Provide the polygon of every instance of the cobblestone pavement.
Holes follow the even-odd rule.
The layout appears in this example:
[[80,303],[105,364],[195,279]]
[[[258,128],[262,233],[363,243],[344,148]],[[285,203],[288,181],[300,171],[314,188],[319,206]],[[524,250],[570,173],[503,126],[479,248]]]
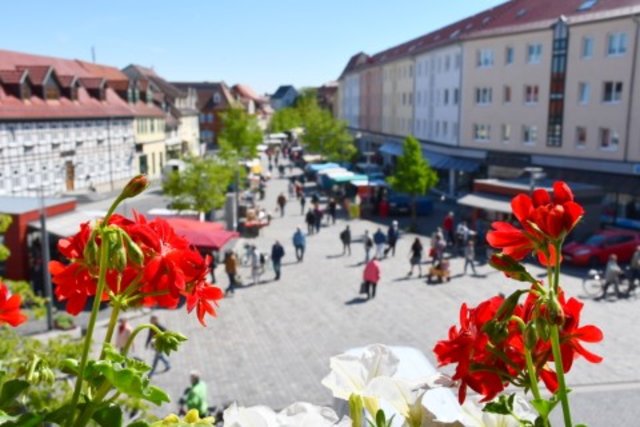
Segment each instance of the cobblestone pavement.
[[[460,304],[465,300],[472,305],[498,292],[509,293],[516,285],[484,265],[478,268],[481,277],[461,276],[462,260],[452,260],[453,281],[442,285],[428,285],[418,277],[407,278],[409,263],[409,248],[414,236],[405,233],[399,241],[396,255],[381,262],[382,276],[375,299],[364,303],[358,296],[364,253],[362,242],[354,242],[352,256],[342,256],[339,232],[348,222],[356,239],[366,230],[374,233],[378,224],[363,220],[346,221],[341,218],[336,225],[323,227],[320,233],[307,237],[307,249],[303,263],[296,263],[291,237],[295,227],[304,225],[298,202],[289,202],[283,219],[277,213],[272,222],[254,242],[261,250],[268,251],[276,238],[284,244],[286,253],[281,281],[274,282],[271,269],[264,274],[265,283],[238,289],[235,295],[221,301],[217,318],[208,320],[208,328],[200,327],[194,315],[186,315],[183,310],[159,312],[161,320],[168,328],[184,333],[190,340],[171,358],[172,370],[154,377],[155,382],[169,391],[175,402],[188,384],[188,371],[198,369],[208,384],[210,405],[236,400],[243,405],[265,404],[277,409],[301,400],[321,404],[331,404],[331,394],[319,382],[328,372],[329,358],[347,349],[372,343],[413,346],[421,350],[435,363],[431,350],[437,341],[446,336],[448,328],[457,321]],[[640,301],[598,302],[586,299],[582,323],[597,323],[604,330],[605,342],[588,347],[606,359],[600,365],[589,365],[583,360],[576,362],[567,379],[574,388],[574,402],[577,420],[592,425],[609,425],[606,414],[616,414],[620,419],[618,425],[630,425],[640,401],[638,392],[640,376],[636,367],[636,356],[640,348],[639,331],[636,314]],[[286,180],[274,179],[269,183],[265,207],[275,212],[275,199],[281,191],[286,193]],[[581,280],[578,274],[564,276],[564,287],[570,295],[582,296]],[[136,350],[138,356],[151,360],[152,354],[139,343]],[[217,275],[221,287],[228,285],[223,270],[219,267]],[[157,411],[165,414],[176,409],[175,403]],[[247,284],[249,272],[245,267],[241,272]],[[535,274],[543,273],[539,267],[530,266]]]

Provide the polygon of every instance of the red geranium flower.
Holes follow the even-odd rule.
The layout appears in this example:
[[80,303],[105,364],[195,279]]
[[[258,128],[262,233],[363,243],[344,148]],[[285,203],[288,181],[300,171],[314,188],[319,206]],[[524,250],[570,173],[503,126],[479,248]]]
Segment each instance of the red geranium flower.
[[560,332],[560,344],[564,369],[566,373],[571,369],[574,358],[581,356],[591,363],[597,363],[602,362],[603,358],[586,350],[582,345],[580,341],[594,343],[602,341],[603,337],[602,331],[597,327],[593,325],[589,325],[579,326],[580,318],[580,314],[584,304],[576,299],[571,297],[565,304],[563,295],[560,295],[560,301],[565,317],[565,321]]
[[76,315],[84,309],[88,298],[95,295],[97,290],[97,284],[96,280],[90,273],[89,269],[80,262],[73,262],[67,266],[57,261],[51,261],[49,264],[49,270],[52,276],[52,281],[56,286],[54,292],[59,301],[67,301],[66,309],[69,314]]
[[11,295],[7,286],[0,280],[0,325],[7,324],[11,325],[12,327],[16,327],[28,319],[20,310],[22,301],[20,295]]

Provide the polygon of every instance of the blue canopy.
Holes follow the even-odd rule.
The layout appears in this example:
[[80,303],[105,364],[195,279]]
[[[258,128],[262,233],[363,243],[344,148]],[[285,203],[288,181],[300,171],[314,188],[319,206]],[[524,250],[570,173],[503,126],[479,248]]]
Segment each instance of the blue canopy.
[[318,164],[313,164],[307,165],[308,170],[313,172],[317,172],[321,170],[338,168],[341,166],[335,163],[320,163]]

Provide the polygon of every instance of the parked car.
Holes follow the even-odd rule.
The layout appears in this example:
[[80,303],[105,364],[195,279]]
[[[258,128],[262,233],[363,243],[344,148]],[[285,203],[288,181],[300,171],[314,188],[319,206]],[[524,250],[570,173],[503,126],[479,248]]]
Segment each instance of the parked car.
[[565,261],[574,265],[591,266],[595,266],[605,264],[611,254],[616,254],[619,262],[628,262],[631,258],[635,250],[640,244],[640,233],[623,230],[604,230],[594,234],[581,241],[572,242],[566,245],[563,249],[563,257]]
[[[390,192],[388,195],[389,208],[392,215],[403,214],[410,214],[411,210],[411,196],[400,193]],[[428,196],[416,196],[416,214],[419,216],[429,216],[433,210],[433,202]]]

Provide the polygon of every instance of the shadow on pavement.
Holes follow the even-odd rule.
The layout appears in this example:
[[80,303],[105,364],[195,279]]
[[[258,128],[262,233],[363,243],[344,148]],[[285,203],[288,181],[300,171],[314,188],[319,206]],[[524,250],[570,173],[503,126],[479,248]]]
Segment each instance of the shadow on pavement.
[[367,298],[358,296],[359,297],[354,297],[354,298],[350,300],[345,302],[345,305],[352,305],[361,304],[367,302],[368,300]]

